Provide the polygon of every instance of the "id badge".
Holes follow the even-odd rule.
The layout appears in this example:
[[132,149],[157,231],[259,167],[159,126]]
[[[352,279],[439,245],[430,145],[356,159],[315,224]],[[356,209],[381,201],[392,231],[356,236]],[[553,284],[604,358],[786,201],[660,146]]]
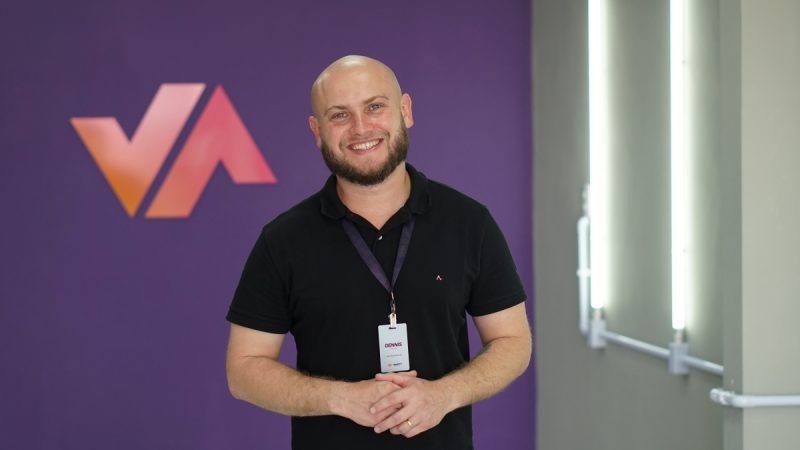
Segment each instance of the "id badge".
[[397,372],[410,370],[409,353],[406,325],[405,323],[400,323],[393,327],[386,325],[382,325],[378,327],[381,368],[381,372]]

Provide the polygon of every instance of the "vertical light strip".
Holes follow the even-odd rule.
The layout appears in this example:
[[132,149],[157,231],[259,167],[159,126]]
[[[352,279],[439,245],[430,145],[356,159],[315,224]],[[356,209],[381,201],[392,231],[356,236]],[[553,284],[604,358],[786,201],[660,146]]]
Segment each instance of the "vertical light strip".
[[606,305],[609,294],[609,191],[609,124],[608,44],[606,0],[588,0],[589,98],[590,192],[589,196],[591,287],[591,308],[600,309]]
[[672,325],[674,330],[683,330],[685,326],[685,309],[688,292],[688,249],[689,209],[687,165],[688,161],[687,134],[687,78],[686,55],[686,0],[670,0],[670,60],[671,82],[671,177],[672,283]]

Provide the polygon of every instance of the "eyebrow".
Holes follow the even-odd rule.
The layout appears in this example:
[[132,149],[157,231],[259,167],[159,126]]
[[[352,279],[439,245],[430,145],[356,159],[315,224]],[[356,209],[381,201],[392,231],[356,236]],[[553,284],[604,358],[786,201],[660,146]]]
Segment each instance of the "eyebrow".
[[[390,100],[388,96],[382,95],[378,95],[370,98],[364,101],[362,104],[366,105],[371,103],[378,99],[381,99]],[[326,116],[330,110],[337,109],[346,110],[347,108],[346,106],[342,105],[334,105],[329,107],[323,112]]]

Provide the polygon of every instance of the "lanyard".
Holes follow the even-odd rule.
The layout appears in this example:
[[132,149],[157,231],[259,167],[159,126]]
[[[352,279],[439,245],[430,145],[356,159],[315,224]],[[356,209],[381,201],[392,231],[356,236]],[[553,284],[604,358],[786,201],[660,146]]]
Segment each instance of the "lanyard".
[[410,220],[404,224],[402,230],[393,271],[392,279],[390,283],[383,269],[355,226],[349,219],[342,219],[342,225],[346,233],[364,262],[366,263],[370,271],[386,290],[390,295],[390,327],[394,328],[396,325],[396,303],[393,290],[407,253],[410,242],[415,220],[413,215]]

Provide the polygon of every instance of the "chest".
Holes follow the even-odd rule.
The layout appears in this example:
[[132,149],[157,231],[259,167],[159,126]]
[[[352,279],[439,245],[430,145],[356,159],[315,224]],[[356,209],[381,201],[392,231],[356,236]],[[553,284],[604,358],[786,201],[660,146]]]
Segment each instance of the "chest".
[[[292,255],[290,285],[290,309],[295,327],[315,326],[319,329],[340,329],[344,325],[354,330],[365,324],[370,331],[376,326],[387,322],[390,300],[389,293],[373,274],[343,230],[339,229],[331,232],[326,239],[312,246],[316,250]],[[445,321],[457,326],[463,325],[465,318],[465,308],[470,296],[472,283],[477,271],[476,255],[457,233],[422,223],[415,226],[405,259],[400,269],[394,289],[399,321],[407,322],[434,320]],[[396,259],[401,229],[390,232],[364,236],[366,243],[387,277],[391,281]]]

